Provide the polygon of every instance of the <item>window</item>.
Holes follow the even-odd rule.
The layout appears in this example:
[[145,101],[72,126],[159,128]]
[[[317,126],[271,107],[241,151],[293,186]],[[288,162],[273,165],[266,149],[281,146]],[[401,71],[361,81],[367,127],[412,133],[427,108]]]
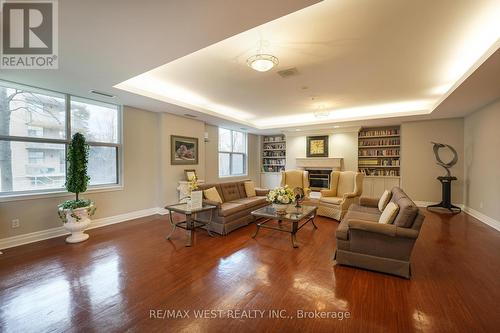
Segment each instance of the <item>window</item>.
[[66,179],[66,164],[65,157],[69,141],[73,133],[80,132],[85,135],[90,146],[88,173],[91,186],[119,184],[120,174],[119,162],[121,154],[120,125],[121,110],[119,106],[84,99],[60,93],[0,81],[0,196],[62,190]]
[[119,147],[118,122],[118,107],[115,105],[105,104],[72,97],[71,100],[71,128],[72,135],[78,132],[82,133],[89,142],[90,146],[88,171],[90,178],[90,185],[97,185],[114,184],[118,183],[118,151]]
[[247,137],[246,133],[222,128],[219,128],[219,176],[222,177],[247,175]]
[[44,158],[44,151],[29,151],[28,149],[28,156],[29,164],[43,164]]

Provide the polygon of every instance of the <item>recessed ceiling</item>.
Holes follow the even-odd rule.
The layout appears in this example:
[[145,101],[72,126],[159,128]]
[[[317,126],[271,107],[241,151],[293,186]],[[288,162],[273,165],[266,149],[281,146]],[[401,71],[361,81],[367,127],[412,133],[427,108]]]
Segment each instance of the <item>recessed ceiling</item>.
[[[137,94],[259,129],[267,129],[306,125],[429,114],[483,62],[500,47],[500,3],[495,0],[457,1],[453,0],[441,1],[424,0],[414,1],[381,0],[373,1],[327,0],[238,34],[120,83],[115,87]],[[247,59],[260,51],[277,56],[280,65],[267,72],[257,72],[246,65]],[[288,77],[281,77],[277,72],[296,67],[296,73]]]

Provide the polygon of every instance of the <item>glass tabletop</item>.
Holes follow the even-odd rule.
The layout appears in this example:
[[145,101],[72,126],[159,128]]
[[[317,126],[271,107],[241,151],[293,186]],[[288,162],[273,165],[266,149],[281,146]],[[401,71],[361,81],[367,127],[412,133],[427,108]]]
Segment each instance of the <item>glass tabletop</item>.
[[192,213],[204,211],[216,208],[217,207],[213,205],[203,204],[201,208],[191,208],[186,204],[188,203],[178,203],[180,204],[169,205],[165,207],[165,209],[170,210],[177,212],[184,213]]
[[251,212],[253,215],[260,217],[265,217],[278,219],[295,221],[300,220],[307,216],[312,214],[318,207],[313,206],[309,206],[303,205],[297,208],[293,205],[289,205],[286,211],[286,214],[277,214],[275,209],[270,205]]

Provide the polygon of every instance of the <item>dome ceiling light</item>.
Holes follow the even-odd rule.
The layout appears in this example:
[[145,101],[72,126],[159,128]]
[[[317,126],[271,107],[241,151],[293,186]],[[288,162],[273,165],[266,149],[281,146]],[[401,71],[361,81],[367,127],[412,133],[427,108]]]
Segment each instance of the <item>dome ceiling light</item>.
[[252,56],[247,59],[247,65],[251,68],[257,71],[261,72],[265,72],[270,70],[279,64],[278,58],[264,51],[265,48],[269,48],[269,42],[262,39],[260,39],[256,54]]
[[247,59],[247,65],[253,69],[260,72],[264,72],[268,71],[274,67],[278,65],[279,62],[277,57],[274,56],[269,54],[257,54]]

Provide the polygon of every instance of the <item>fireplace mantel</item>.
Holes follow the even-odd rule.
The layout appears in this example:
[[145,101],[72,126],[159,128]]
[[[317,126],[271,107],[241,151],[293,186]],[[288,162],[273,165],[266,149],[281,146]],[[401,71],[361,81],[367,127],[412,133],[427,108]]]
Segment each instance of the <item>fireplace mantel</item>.
[[304,157],[305,158],[296,158],[296,166],[300,168],[330,168],[333,170],[341,170],[343,161],[343,158],[316,157],[312,158],[308,158]]

